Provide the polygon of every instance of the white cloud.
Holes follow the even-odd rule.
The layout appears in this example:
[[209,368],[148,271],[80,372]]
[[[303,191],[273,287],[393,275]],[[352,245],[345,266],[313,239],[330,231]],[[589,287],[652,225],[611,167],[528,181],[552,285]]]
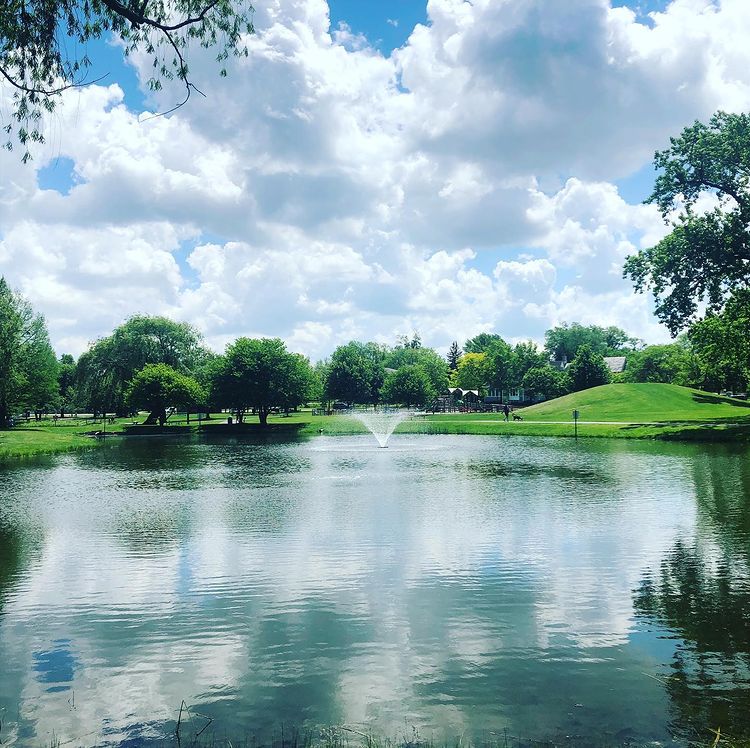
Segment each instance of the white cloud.
[[[497,330],[511,339],[540,338],[545,328],[564,319],[619,324],[644,339],[663,339],[645,297],[635,297],[620,272],[624,256],[661,238],[666,228],[653,207],[627,204],[612,181],[639,169],[685,125],[722,107],[745,110],[750,103],[750,55],[744,42],[750,29],[750,6],[740,0],[677,0],[643,24],[628,8],[612,8],[606,0],[579,0],[552,4],[536,0],[429,0],[427,25],[416,25],[405,45],[386,57],[344,26],[333,30],[324,0],[274,0],[257,9],[249,57],[231,61],[228,79],[219,78],[210,51],[189,50],[193,78],[207,93],[166,118],[128,110],[118,85],[68,92],[54,117],[45,124],[49,144],[35,153],[37,169],[61,156],[71,158],[77,182],[67,195],[39,187],[34,166],[21,166],[17,154],[0,153],[0,269],[48,318],[55,345],[75,352],[134,312],[168,313],[196,324],[216,348],[240,334],[280,335],[312,357],[326,356],[335,345],[356,336],[392,342],[395,334],[418,329],[426,343],[442,347],[483,330]],[[163,111],[183,92],[170,84],[148,106]],[[132,57],[144,80],[150,75],[145,57]],[[2,112],[9,111],[8,91],[2,88]]]

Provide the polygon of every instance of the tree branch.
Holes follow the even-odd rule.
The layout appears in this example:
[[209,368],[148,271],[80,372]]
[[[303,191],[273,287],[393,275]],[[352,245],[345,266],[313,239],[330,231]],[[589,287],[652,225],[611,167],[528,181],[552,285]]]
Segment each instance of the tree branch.
[[117,0],[102,0],[103,4],[107,6],[112,11],[128,19],[133,25],[137,27],[144,24],[165,32],[175,31],[204,20],[206,16],[221,0],[213,0],[209,3],[203,9],[197,16],[188,18],[176,24],[172,25],[164,24],[146,16],[145,13],[146,2],[143,3],[141,12],[137,12],[127,7]]
[[45,96],[53,96],[61,93],[69,89],[74,88],[88,86],[97,83],[107,77],[107,73],[91,81],[85,81],[69,83],[56,89],[49,90],[40,88],[32,88],[22,83],[18,82],[0,65],[0,74],[14,87],[26,93],[33,94],[39,94]]

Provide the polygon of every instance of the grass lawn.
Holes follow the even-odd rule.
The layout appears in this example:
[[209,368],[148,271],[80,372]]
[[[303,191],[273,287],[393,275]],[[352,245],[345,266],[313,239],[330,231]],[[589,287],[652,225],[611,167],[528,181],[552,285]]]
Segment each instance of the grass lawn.
[[[573,436],[572,410],[579,409],[580,416],[578,435],[582,437],[653,438],[683,440],[726,441],[750,439],[750,403],[721,397],[693,389],[663,384],[614,384],[594,388],[520,410],[523,422],[505,422],[499,413],[468,413],[421,415],[402,422],[395,433],[554,436]],[[80,419],[62,419],[55,424],[50,420],[18,426],[0,433],[0,463],[17,458],[96,446],[97,442],[83,433],[102,429],[101,421],[94,423]],[[358,421],[346,415],[316,416],[307,410],[286,416],[269,416],[270,429],[297,427],[296,433],[308,436],[365,434],[367,429]],[[212,425],[223,426],[227,421],[227,414],[217,414],[209,421],[201,421],[209,434]],[[121,431],[133,422],[126,417],[107,424],[107,432]],[[245,419],[248,424],[258,424],[258,419],[252,416]],[[198,420],[191,418],[190,426],[197,430]]]
[[654,384],[613,384],[597,387],[523,409],[522,414],[525,420],[544,421],[571,420],[573,409],[578,409],[582,421],[616,421],[636,423],[669,422],[702,422],[726,420],[739,421],[750,418],[750,402],[732,399],[693,389],[674,385]]

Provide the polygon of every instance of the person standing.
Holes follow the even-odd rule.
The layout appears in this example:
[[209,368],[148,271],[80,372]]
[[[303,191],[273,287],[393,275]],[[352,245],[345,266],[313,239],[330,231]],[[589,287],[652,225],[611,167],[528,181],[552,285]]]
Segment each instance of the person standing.
[[510,409],[508,404],[506,402],[503,407],[504,420],[507,422],[509,419]]

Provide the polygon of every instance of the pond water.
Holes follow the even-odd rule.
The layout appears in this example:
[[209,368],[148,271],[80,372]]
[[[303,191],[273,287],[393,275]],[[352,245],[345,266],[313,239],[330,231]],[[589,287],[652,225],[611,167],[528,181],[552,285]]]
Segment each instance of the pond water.
[[344,725],[356,745],[359,732],[373,732],[402,741],[469,739],[503,744],[506,738],[573,740],[579,745],[711,740],[710,728],[750,737],[750,453],[746,447],[590,440],[395,435],[388,450],[373,448],[368,437],[328,437],[286,442],[137,440],[3,469],[0,496],[0,739],[4,745],[170,744],[183,701],[181,735],[189,738],[208,724],[200,739],[265,740],[293,727],[315,734],[325,726]]

